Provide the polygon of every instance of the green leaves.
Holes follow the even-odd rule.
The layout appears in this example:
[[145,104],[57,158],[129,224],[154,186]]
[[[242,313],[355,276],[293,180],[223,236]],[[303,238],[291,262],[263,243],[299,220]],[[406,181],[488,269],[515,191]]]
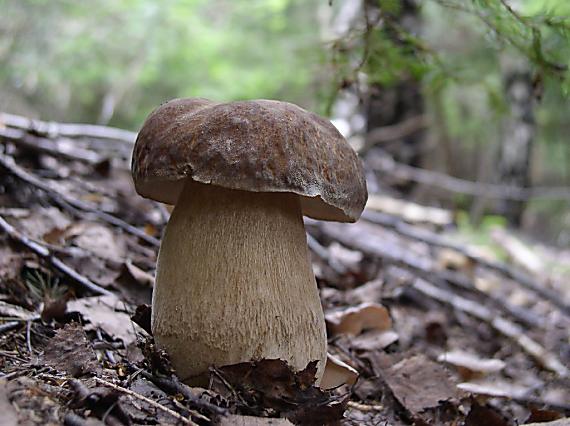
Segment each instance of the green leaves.
[[110,125],[137,128],[151,109],[164,100],[184,96],[200,96],[223,100],[266,97],[289,100],[314,108],[315,93],[310,88],[315,73],[322,63],[323,53],[319,38],[319,28],[314,22],[315,10],[320,0],[283,0],[166,0],[159,3],[151,0],[99,0],[92,2],[17,0],[4,0],[0,22],[0,87],[25,95],[30,104],[45,118],[73,121],[95,122],[102,116],[105,102],[110,102],[112,109]]

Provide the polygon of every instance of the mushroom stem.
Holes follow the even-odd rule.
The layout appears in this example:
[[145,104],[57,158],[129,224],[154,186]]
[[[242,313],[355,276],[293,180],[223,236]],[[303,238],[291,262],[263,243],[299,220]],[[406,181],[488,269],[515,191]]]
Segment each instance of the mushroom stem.
[[310,361],[319,360],[318,381],[322,375],[326,359],[326,334],[323,312],[308,253],[299,197],[290,193],[258,193],[234,190],[189,181],[182,192],[166,228],[158,259],[156,283],[153,295],[152,330],[157,343],[166,350],[180,377],[187,382],[208,371],[210,365],[220,366],[264,358],[281,358],[297,370],[302,370]]

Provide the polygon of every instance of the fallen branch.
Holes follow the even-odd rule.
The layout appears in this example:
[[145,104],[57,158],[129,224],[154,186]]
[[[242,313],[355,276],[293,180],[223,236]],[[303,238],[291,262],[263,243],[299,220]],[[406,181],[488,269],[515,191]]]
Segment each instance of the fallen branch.
[[475,182],[457,178],[441,173],[411,166],[401,163],[396,162],[386,155],[367,158],[367,163],[373,170],[387,174],[394,178],[418,183],[439,188],[450,192],[469,195],[479,197],[518,201],[527,201],[531,199],[541,199],[570,200],[570,187],[536,187],[526,188],[500,185]]
[[97,285],[64,263],[56,257],[45,247],[34,241],[16,229],[11,225],[0,215],[0,228],[11,238],[24,246],[49,263],[56,269],[84,288],[96,294],[103,295],[112,295],[113,293]]
[[45,192],[59,205],[65,207],[68,205],[80,210],[94,214],[100,219],[127,232],[156,247],[160,245],[159,240],[147,234],[143,231],[112,215],[102,211],[88,203],[71,197],[57,190],[17,165],[12,157],[0,153],[0,165],[17,177],[28,184],[33,186]]
[[448,271],[440,271],[435,268],[430,258],[420,257],[398,246],[377,238],[373,238],[373,229],[370,229],[371,225],[359,224],[348,226],[331,223],[321,223],[306,221],[308,228],[316,228],[329,238],[337,241],[345,246],[359,251],[372,258],[381,258],[395,265],[401,266],[418,276],[439,283],[443,287],[448,283],[460,289],[469,291],[487,300],[499,309],[510,315],[518,321],[527,325],[540,328],[542,321],[525,311],[512,306],[497,298],[476,288],[471,279],[466,276]]
[[558,374],[561,377],[567,377],[569,373],[568,368],[563,365],[554,354],[549,353],[546,349],[526,335],[522,328],[502,317],[498,316],[485,307],[472,301],[437,287],[421,278],[417,278],[412,285],[414,289],[427,296],[438,301],[451,306],[455,309],[468,314],[488,324],[499,333],[509,338],[517,344],[525,352],[534,358],[541,365],[547,369]]
[[48,154],[57,157],[84,162],[93,165],[101,163],[105,158],[93,151],[80,148],[70,140],[53,140],[29,134],[22,130],[6,128],[4,129],[0,128],[0,138],[4,140],[12,142],[19,146]]
[[21,129],[32,132],[39,135],[44,135],[52,138],[60,136],[74,138],[82,137],[87,138],[103,139],[124,142],[131,145],[134,144],[137,134],[133,132],[122,129],[97,125],[60,123],[43,121],[6,113],[0,113],[0,125]]
[[532,277],[504,263],[486,259],[466,248],[458,244],[451,242],[428,230],[422,229],[408,225],[398,219],[382,213],[365,210],[362,216],[364,220],[392,229],[399,234],[425,243],[437,247],[451,249],[463,255],[472,261],[478,264],[510,279],[521,286],[547,300],[568,316],[570,316],[570,307],[558,293],[542,285]]

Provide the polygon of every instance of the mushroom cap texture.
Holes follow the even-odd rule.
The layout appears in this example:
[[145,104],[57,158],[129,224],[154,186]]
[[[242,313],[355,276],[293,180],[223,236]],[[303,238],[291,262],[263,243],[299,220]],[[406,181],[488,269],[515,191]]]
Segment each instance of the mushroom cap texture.
[[175,205],[187,177],[201,183],[217,185],[224,188],[254,192],[286,192],[299,194],[303,214],[316,219],[353,222],[359,218],[367,199],[366,182],[361,162],[346,140],[328,120],[290,103],[270,100],[241,101],[220,103],[198,98],[172,100],[160,106],[149,115],[138,135],[133,154],[132,173],[137,192],[142,196]]

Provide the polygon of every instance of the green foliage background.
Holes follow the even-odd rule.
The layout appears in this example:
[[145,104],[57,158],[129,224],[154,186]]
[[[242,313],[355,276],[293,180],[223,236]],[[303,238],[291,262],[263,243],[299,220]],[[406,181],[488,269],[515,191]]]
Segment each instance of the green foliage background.
[[[508,110],[504,95],[501,62],[505,56],[527,61],[536,78],[538,93],[543,95],[535,110],[538,133],[532,167],[534,184],[570,185],[570,100],[570,0],[422,0],[421,27],[410,31],[400,26],[395,18],[403,9],[403,0],[376,0],[381,20],[367,30],[362,12],[348,33],[331,37],[331,24],[346,2],[360,0],[125,0],[0,0],[0,110],[51,120],[107,124],[136,130],[155,106],[174,97],[199,96],[219,100],[273,98],[290,101],[326,115],[341,88],[359,83],[365,73],[367,82],[388,87],[404,79],[421,81],[434,135],[451,142],[458,159],[479,159],[492,156],[501,140],[501,124]],[[531,202],[537,217],[556,218],[558,229],[570,228],[569,202]],[[457,176],[474,180],[473,167],[456,167]]]
[[68,0],[0,0],[0,86],[4,99],[0,102],[3,109],[39,114],[43,117],[56,120],[93,122],[98,120],[104,96],[115,92],[116,110],[109,124],[135,129],[153,107],[172,97],[199,96],[220,100],[266,97],[284,99],[315,107],[318,68],[323,61],[324,50],[320,44],[318,27],[314,22],[317,0],[141,0],[100,0],[87,2]]

